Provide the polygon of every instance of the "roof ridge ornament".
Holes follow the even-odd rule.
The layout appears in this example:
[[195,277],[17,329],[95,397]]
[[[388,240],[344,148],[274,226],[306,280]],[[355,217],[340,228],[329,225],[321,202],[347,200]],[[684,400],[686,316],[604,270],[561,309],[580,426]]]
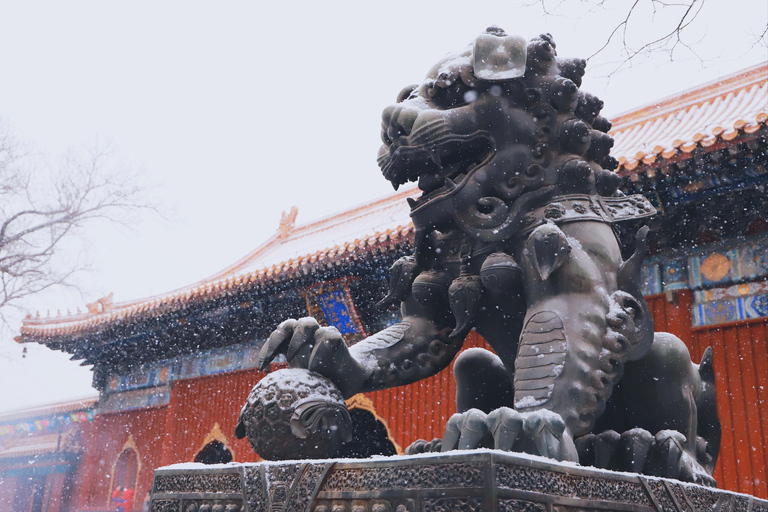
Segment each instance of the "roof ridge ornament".
[[278,228],[278,232],[277,234],[279,238],[285,238],[289,236],[291,232],[295,229],[296,219],[298,213],[298,209],[296,206],[292,206],[288,212],[282,212],[282,213]]
[[112,308],[113,304],[113,298],[114,294],[113,292],[108,295],[104,297],[98,299],[92,303],[86,305],[89,313],[94,314],[102,313]]

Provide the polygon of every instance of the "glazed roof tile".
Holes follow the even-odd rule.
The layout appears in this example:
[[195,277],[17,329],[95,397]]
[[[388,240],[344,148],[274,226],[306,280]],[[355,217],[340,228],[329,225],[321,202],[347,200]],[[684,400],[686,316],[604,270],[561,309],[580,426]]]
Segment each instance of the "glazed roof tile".
[[[211,277],[188,287],[151,298],[114,304],[106,303],[101,311],[54,318],[26,318],[21,330],[21,342],[31,338],[67,335],[139,316],[182,307],[187,302],[215,296],[246,284],[267,281],[279,275],[307,265],[313,265],[410,237],[412,230],[406,198],[418,196],[418,189],[412,186],[384,198],[299,227],[293,227],[295,212],[285,216],[277,233],[245,258]],[[642,162],[651,163],[660,158],[669,159],[698,148],[710,146],[719,140],[728,142],[743,133],[754,133],[768,122],[768,65],[763,64],[616,117],[611,134],[616,141],[611,154],[620,161],[619,173],[631,173]]]
[[27,336],[53,336],[66,335],[120,321],[156,310],[181,307],[187,302],[217,295],[246,284],[267,281],[273,277],[297,268],[325,261],[344,258],[350,254],[406,239],[411,235],[413,228],[410,221],[409,208],[406,198],[418,196],[420,192],[414,185],[389,196],[299,227],[282,229],[250,254],[225,270],[193,285],[165,294],[140,300],[117,303],[105,302],[100,311],[67,316],[42,318],[28,316],[24,321],[21,331],[21,342]]
[[7,411],[0,414],[0,423],[9,423],[21,420],[32,420],[39,418],[59,415],[60,414],[77,412],[89,409],[94,406],[99,397],[93,396],[84,398],[29,407]]
[[305,260],[318,259],[328,254],[346,252],[360,245],[374,245],[380,238],[411,230],[410,211],[406,198],[419,196],[419,190],[414,187],[408,187],[401,191],[381,199],[293,229],[284,234],[279,232],[264,244],[232,266],[215,275],[213,279],[247,274],[272,267],[276,269],[287,263],[294,266],[300,264]]
[[615,141],[611,154],[618,159],[620,164],[619,172],[633,171],[641,162],[651,163],[659,157],[669,159],[681,153],[689,153],[698,147],[708,147],[719,140],[730,141],[741,133],[754,133],[768,121],[768,66],[762,64],[712,82],[619,116],[612,120],[613,126],[611,133]]
[[14,436],[11,443],[7,443],[0,444],[0,459],[23,457],[28,457],[53,453],[58,451],[60,443],[60,437],[58,433],[53,434],[20,436]]

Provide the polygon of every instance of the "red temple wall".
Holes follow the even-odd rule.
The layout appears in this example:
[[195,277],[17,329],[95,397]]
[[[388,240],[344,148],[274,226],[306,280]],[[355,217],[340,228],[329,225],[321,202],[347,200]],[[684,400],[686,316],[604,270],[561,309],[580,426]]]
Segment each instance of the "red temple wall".
[[151,489],[154,469],[161,466],[162,445],[164,437],[167,405],[153,408],[97,415],[93,422],[82,426],[81,442],[83,447],[83,455],[72,494],[78,498],[73,501],[74,510],[93,511],[114,510],[114,505],[109,503],[114,467],[120,454],[128,446],[135,448],[139,464],[133,504],[133,510],[142,511],[144,498]]
[[763,498],[768,498],[768,486],[766,482],[768,463],[768,352],[766,346],[768,338],[768,319],[759,319],[723,325],[691,328],[691,315],[692,295],[690,291],[679,292],[675,304],[668,303],[664,294],[647,298],[655,319],[657,331],[667,331],[676,334],[687,344],[694,362],[699,362],[707,347],[712,346],[716,385],[718,414],[722,427],[721,448],[714,476],[721,488],[751,494]]
[[235,440],[234,433],[241,408],[245,402],[251,389],[265,374],[257,370],[244,370],[235,372],[179,381],[174,382],[169,406],[167,411],[166,435],[163,450],[163,464],[193,461],[195,456],[204,445],[207,437],[218,423],[221,432],[225,437],[224,443],[233,454],[234,460],[241,462],[253,462],[259,460],[247,440]]
[[[377,414],[387,426],[394,441],[403,450],[416,439],[432,440],[437,437],[442,438],[445,424],[449,417],[456,412],[455,405],[455,384],[452,365],[433,377],[403,387],[384,390],[365,394],[373,403]],[[463,350],[475,347],[482,347],[490,350],[490,346],[473,330],[466,339]]]
[[768,320],[761,320],[714,327],[694,329],[690,345],[692,356],[697,362],[706,348],[712,345],[716,378],[718,413],[722,427],[721,451],[715,476],[722,487],[768,498],[768,487],[766,483],[766,470],[768,462],[768,354],[765,347],[768,336]]

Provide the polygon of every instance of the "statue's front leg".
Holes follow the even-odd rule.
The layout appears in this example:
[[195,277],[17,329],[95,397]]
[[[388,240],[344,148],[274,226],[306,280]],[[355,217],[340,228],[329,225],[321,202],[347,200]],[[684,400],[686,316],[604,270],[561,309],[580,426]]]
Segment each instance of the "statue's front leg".
[[475,348],[467,350],[458,356],[454,364],[454,373],[457,389],[456,399],[457,411],[447,422],[443,439],[441,443],[418,441],[410,448],[413,453],[439,449],[443,451],[488,447],[508,451],[526,452],[561,460],[576,460],[575,446],[560,416],[548,410],[519,412],[511,408],[514,397],[511,373],[498,356],[484,349]]
[[[460,336],[450,336],[454,328],[447,326],[440,328],[439,324],[427,318],[413,315],[406,315],[401,322],[357,343],[349,349],[349,356],[364,368],[366,376],[356,392],[365,392],[405,385],[433,376],[448,366],[461,348],[466,333]],[[312,363],[316,365],[315,358],[324,357],[316,348]],[[344,372],[343,368],[338,366],[336,371]]]
[[462,346],[466,331],[452,336],[453,326],[450,320],[450,311],[427,310],[409,298],[403,304],[404,317],[402,321],[359,342],[351,347],[347,346],[338,330],[332,327],[322,327],[312,318],[286,320],[274,331],[261,351],[260,367],[264,370],[279,353],[285,355],[291,367],[304,368],[317,373],[331,380],[347,399],[357,393],[372,391],[409,384],[436,374],[448,365]]
[[[641,320],[646,311],[636,298],[618,289],[617,278],[622,262],[617,241],[608,225],[592,222],[560,226],[546,224],[533,231],[520,249],[525,270],[526,295],[529,305],[515,363],[515,409],[522,413],[547,410],[559,415],[565,424],[564,437],[575,437],[590,432],[603,411],[614,386],[622,376],[625,362],[630,358],[637,343],[643,339],[645,324]],[[568,454],[577,459],[573,451]]]

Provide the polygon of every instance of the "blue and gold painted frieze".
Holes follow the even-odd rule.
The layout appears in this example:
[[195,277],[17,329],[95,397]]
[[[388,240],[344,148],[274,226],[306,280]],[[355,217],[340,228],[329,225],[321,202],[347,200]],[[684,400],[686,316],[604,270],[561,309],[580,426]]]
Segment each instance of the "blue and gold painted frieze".
[[663,292],[660,266],[658,262],[645,262],[645,263],[641,271],[641,277],[642,281],[641,288],[643,295],[648,296],[658,294]]
[[741,297],[728,298],[695,304],[693,308],[693,325],[697,326],[714,325],[758,318],[768,317],[768,294],[760,294]]
[[688,288],[688,279],[687,262],[685,259],[657,258],[646,261],[642,270],[642,284],[641,289],[644,295],[648,296],[662,293],[669,291],[679,290]]
[[351,302],[348,296],[349,294],[347,288],[340,288],[324,293],[317,293],[316,298],[320,308],[328,324],[336,327],[342,335],[354,334],[360,331],[353,318]]
[[703,289],[766,278],[768,274],[768,244],[755,242],[727,249],[723,249],[695,254],[689,257],[690,272],[689,277],[689,284],[692,289]]
[[170,383],[175,380],[188,379],[227,372],[258,367],[259,350],[262,342],[206,351],[199,354],[161,361],[142,367],[127,375],[112,375],[103,396],[99,403],[99,412],[111,412],[164,405],[168,403],[170,396]]
[[768,317],[768,240],[765,236],[739,241],[721,242],[683,251],[657,255],[645,261],[643,272],[643,293],[647,296],[685,289],[693,290],[692,326],[705,326]]
[[98,414],[139,409],[157,406],[167,405],[170,401],[170,386],[159,386],[111,394],[101,399],[98,405],[97,410]]

